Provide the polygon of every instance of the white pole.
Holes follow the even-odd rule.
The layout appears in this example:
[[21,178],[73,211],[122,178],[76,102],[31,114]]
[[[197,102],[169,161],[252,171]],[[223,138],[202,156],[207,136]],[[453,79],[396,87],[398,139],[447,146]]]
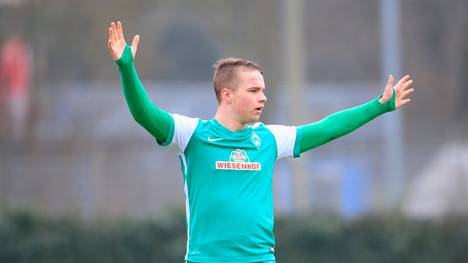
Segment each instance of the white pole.
[[[395,208],[403,190],[403,185],[405,176],[403,171],[404,163],[403,164],[404,156],[402,129],[402,112],[399,110],[384,116],[385,122],[385,141],[383,157],[385,162],[384,169],[384,191],[385,195],[384,200],[384,204],[385,208]],[[389,74],[393,74],[396,80],[402,77],[401,63],[400,60],[401,53],[400,46],[400,0],[381,0],[381,31],[382,51],[381,56],[382,70],[381,77],[384,88]]]
[[[305,111],[304,102],[304,50],[303,7],[303,0],[284,0],[283,4],[285,26],[283,31],[285,51],[284,53],[285,59],[285,76],[287,92],[289,93],[289,101],[291,117],[292,121],[297,125],[304,123],[304,115]],[[295,159],[292,163],[293,174],[294,204],[296,212],[300,211],[304,211],[310,208],[309,179],[304,171],[303,161]]]

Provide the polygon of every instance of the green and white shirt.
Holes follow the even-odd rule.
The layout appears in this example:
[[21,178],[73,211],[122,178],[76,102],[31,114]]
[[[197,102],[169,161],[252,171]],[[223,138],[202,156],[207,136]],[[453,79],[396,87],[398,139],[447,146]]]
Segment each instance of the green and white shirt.
[[273,231],[274,216],[272,186],[272,177],[275,160],[285,157],[299,156],[298,131],[296,127],[257,123],[237,132],[233,132],[225,128],[214,119],[207,121],[176,114],[172,114],[169,135],[163,145],[169,145],[178,151],[183,175],[186,202],[187,248],[186,260],[201,262],[250,262],[274,259],[274,249],[275,241]]

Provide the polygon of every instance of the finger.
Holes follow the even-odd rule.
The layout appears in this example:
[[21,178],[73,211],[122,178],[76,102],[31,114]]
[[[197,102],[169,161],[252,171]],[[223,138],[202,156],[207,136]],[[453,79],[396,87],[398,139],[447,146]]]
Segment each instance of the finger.
[[109,39],[107,39],[113,43],[115,42],[115,40],[114,31],[112,27],[113,26],[109,26],[109,30],[108,28],[109,34]]
[[406,100],[402,100],[400,103],[400,107],[410,102],[412,100],[410,99],[404,99]]
[[389,87],[390,89],[393,85],[394,78],[392,74],[390,74],[388,80],[386,87],[386,91]]
[[405,97],[414,92],[414,88],[410,88],[412,89],[405,90],[403,93],[402,97]]
[[140,39],[140,37],[138,34],[134,36],[132,43],[132,49],[135,49],[135,51],[137,50]]
[[119,20],[117,23],[117,37],[120,39],[124,39],[122,24]]
[[391,99],[393,91],[392,89],[393,81],[393,75],[390,74],[388,80],[388,81],[382,95],[381,100],[380,98],[379,102],[384,103]]
[[117,40],[117,34],[116,36],[117,29],[116,31],[116,26],[115,22],[111,22],[111,26],[112,36],[113,41],[116,42]]
[[407,89],[409,87],[413,84],[413,80],[409,80],[407,81],[402,85],[403,87],[403,89]]
[[133,57],[134,59],[136,56],[137,51],[140,38],[140,36],[139,35],[135,35],[132,42],[131,49]]
[[410,76],[409,75],[405,75],[404,77],[400,79],[396,85],[397,88],[401,87],[403,84],[404,83],[408,80],[409,80]]

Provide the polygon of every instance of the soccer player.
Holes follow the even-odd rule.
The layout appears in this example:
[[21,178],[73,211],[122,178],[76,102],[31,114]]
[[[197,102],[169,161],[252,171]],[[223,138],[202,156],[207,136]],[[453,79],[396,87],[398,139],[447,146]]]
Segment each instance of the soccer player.
[[273,230],[274,218],[273,209],[272,176],[275,160],[286,157],[298,157],[302,153],[353,131],[383,113],[395,110],[410,102],[408,95],[413,92],[412,81],[408,75],[404,77],[393,87],[393,78],[391,74],[382,95],[365,104],[333,114],[319,121],[301,126],[263,125],[259,120],[267,99],[264,93],[265,87],[262,70],[258,64],[244,59],[234,58],[219,59],[214,66],[213,82],[218,106],[214,119],[204,120],[166,112],[152,103],[138,77],[133,61],[137,52],[140,36],[136,35],[133,40],[131,46],[127,45],[123,33],[121,21],[109,25],[108,49],[119,69],[124,95],[133,118],[155,138],[158,144],[175,148],[178,152],[182,168],[186,205],[187,247],[185,262],[275,262],[274,249],[275,242]]

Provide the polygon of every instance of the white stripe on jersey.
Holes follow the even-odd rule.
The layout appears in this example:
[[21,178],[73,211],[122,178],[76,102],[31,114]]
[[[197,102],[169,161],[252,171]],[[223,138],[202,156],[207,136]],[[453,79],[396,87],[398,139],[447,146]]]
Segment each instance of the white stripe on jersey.
[[185,155],[182,153],[180,153],[179,156],[181,160],[183,166],[184,182],[185,205],[186,212],[187,228],[187,240],[186,249],[185,260],[188,260],[189,245],[190,235],[190,213],[189,198],[188,194],[187,177],[186,179],[187,173],[187,167]]
[[177,114],[170,114],[173,118],[174,122],[174,135],[172,140],[171,145],[176,147],[176,148],[180,153],[184,152],[186,147],[198,124],[199,120],[198,118],[193,118]]
[[294,149],[296,138],[296,127],[292,126],[274,125],[265,125],[271,131],[274,136],[276,142],[278,154],[277,155],[277,160],[286,157],[293,157],[294,153]]

